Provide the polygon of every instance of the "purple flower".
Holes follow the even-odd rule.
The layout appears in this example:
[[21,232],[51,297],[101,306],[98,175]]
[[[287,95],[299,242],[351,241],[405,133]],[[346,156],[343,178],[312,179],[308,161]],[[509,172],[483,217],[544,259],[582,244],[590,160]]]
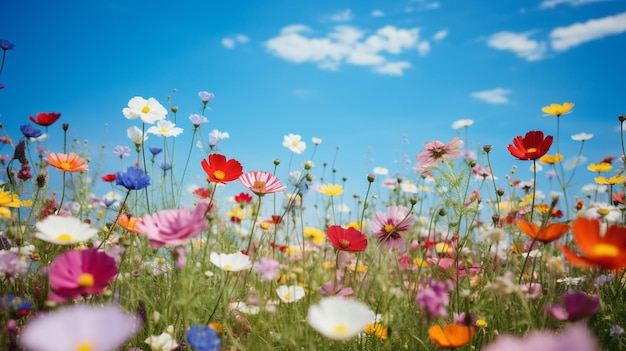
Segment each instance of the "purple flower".
[[215,98],[215,94],[204,91],[200,91],[198,94],[204,104],[205,105],[213,99]]
[[599,310],[600,305],[598,297],[595,295],[590,296],[584,292],[575,292],[566,294],[562,298],[564,304],[554,304],[551,306],[544,306],[544,310],[551,316],[556,319],[563,321],[577,321],[585,318],[595,313]]
[[7,40],[0,39],[0,48],[4,50],[4,51],[11,50],[15,47],[15,45]]
[[610,327],[609,334],[611,337],[619,335],[621,335],[624,333],[624,329],[621,326],[617,325],[613,325]]
[[103,306],[98,306],[86,304],[77,304],[63,307],[53,312],[41,314],[29,320],[22,332],[19,339],[20,344],[25,348],[31,350],[117,350],[141,328],[142,323],[136,316],[125,312],[116,305],[110,304]]
[[171,169],[172,168],[172,164],[168,162],[164,161],[158,163],[159,168],[160,168],[165,172]]
[[447,316],[447,310],[450,300],[449,291],[454,288],[453,282],[449,280],[442,282],[432,279],[425,279],[421,284],[426,286],[423,290],[419,292],[416,298],[416,303],[425,311],[427,319],[434,319],[440,317]]
[[18,275],[22,275],[26,274],[28,267],[28,263],[25,261],[20,259],[16,253],[10,251],[6,251],[2,250],[4,251],[0,251],[0,273],[4,274],[7,277],[14,277]]
[[116,185],[120,185],[124,187],[128,190],[139,190],[145,188],[150,185],[150,177],[144,173],[141,169],[134,167],[129,167],[125,173],[117,172],[116,175]]
[[327,296],[347,296],[353,294],[353,290],[351,287],[347,287],[338,282],[334,279],[329,281],[320,287],[318,290],[322,295]]
[[405,246],[405,239],[401,234],[409,230],[415,221],[415,218],[405,206],[388,206],[386,213],[380,212],[376,212],[374,215],[374,220],[370,221],[370,226],[372,229],[373,235],[378,238],[380,246],[387,249],[393,247],[404,252]]
[[130,156],[130,153],[131,149],[127,146],[117,145],[119,146],[115,146],[113,150],[113,154],[117,155],[121,158]]
[[278,277],[279,273],[278,269],[279,269],[280,265],[277,261],[272,259],[262,257],[259,262],[254,265],[254,271],[259,274],[260,274],[262,279],[267,281],[271,281]]
[[525,351],[530,350],[553,351],[597,351],[599,349],[592,333],[582,324],[576,324],[572,325],[561,333],[557,334],[551,331],[532,331],[522,338],[510,335],[502,335],[493,342],[486,346],[482,351]]
[[150,146],[149,149],[153,156],[155,156],[162,152],[163,149],[155,146]]
[[26,124],[20,126],[20,129],[24,136],[28,138],[36,138],[42,135],[42,132],[31,125]]
[[614,279],[614,274],[610,273],[608,274],[603,274],[599,276],[594,279],[594,286],[597,288],[604,286],[605,284]]
[[196,128],[204,124],[208,123],[208,119],[203,116],[196,114],[191,114],[189,117],[189,118],[192,123]]

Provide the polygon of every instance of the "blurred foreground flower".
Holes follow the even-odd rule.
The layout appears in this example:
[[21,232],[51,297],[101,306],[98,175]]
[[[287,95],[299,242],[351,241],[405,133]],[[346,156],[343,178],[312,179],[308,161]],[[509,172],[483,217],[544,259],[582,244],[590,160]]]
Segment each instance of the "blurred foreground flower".
[[569,226],[567,224],[559,223],[548,223],[545,227],[541,227],[535,223],[524,221],[526,220],[521,220],[517,222],[518,228],[525,234],[532,238],[532,239],[540,241],[544,243],[549,243],[558,239],[562,236],[569,230]]
[[573,238],[580,251],[579,255],[566,245],[560,247],[566,259],[573,265],[588,268],[617,269],[621,269],[626,268],[626,227],[615,225],[609,225],[604,234],[601,228],[601,222],[597,219],[590,219],[583,217],[579,217],[574,220],[572,226]]
[[564,304],[554,304],[550,306],[544,306],[544,310],[551,316],[557,320],[574,322],[586,318],[600,310],[600,303],[597,296],[590,296],[584,292],[574,292],[565,294],[562,298]]
[[359,301],[336,296],[322,298],[317,304],[310,305],[307,316],[307,321],[309,325],[328,338],[338,340],[346,340],[351,338],[362,332],[364,328],[374,320],[374,314],[367,305]]
[[522,338],[517,337],[510,335],[502,335],[483,349],[483,351],[526,351],[530,350],[553,351],[600,351],[592,333],[586,328],[584,324],[577,323],[570,326],[559,334],[547,330],[537,331],[532,331]]
[[126,313],[116,305],[110,304],[101,307],[87,304],[78,304],[63,307],[59,310],[39,315],[30,320],[23,329],[19,339],[20,344],[29,350],[38,351],[98,350],[109,351],[117,350],[141,328],[142,324],[138,317]]

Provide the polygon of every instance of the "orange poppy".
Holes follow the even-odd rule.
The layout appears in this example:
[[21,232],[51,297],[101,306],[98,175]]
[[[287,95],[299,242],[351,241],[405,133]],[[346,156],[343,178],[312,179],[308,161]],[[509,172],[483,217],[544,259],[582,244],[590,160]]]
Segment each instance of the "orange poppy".
[[469,343],[475,334],[475,327],[471,326],[466,326],[458,324],[447,324],[442,328],[440,325],[436,324],[429,328],[428,333],[430,340],[434,342],[437,345],[443,348],[454,348],[461,347]]
[[50,153],[47,158],[47,163],[52,166],[64,172],[84,172],[89,170],[88,166],[83,158],[76,154],[72,152],[67,154],[59,153]]
[[517,223],[518,228],[524,233],[533,239],[539,240],[544,243],[549,243],[558,239],[563,235],[569,230],[569,225],[562,223],[551,223],[546,226],[542,228],[538,225],[534,223],[523,220],[519,220]]
[[602,233],[600,220],[596,219],[590,219],[583,217],[576,218],[572,225],[572,229],[574,240],[580,251],[580,254],[578,254],[565,245],[560,247],[566,259],[573,265],[588,268],[595,267],[605,269],[621,269],[626,268],[626,227],[615,225],[608,226],[605,233]]
[[121,227],[128,231],[136,234],[140,234],[140,233],[136,228],[136,224],[142,220],[138,217],[134,217],[126,214],[120,214],[118,219],[117,222]]

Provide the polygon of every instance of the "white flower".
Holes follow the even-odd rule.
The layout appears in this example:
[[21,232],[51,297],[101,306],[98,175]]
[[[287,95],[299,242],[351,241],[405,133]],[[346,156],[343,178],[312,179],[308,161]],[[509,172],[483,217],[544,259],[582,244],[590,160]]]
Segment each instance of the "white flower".
[[485,230],[480,234],[480,238],[489,240],[493,243],[498,243],[496,242],[504,241],[506,238],[506,233],[500,228],[489,228]]
[[305,291],[301,286],[295,285],[291,286],[281,285],[276,290],[277,295],[282,302],[287,303],[295,302],[301,299],[305,296]]
[[568,286],[577,286],[580,282],[585,280],[585,278],[583,277],[565,277],[557,280],[557,283],[562,283]]
[[236,301],[229,304],[229,306],[228,306],[230,310],[234,310],[245,314],[249,314],[253,315],[258,314],[260,310],[260,306],[248,305],[245,303],[240,301]]
[[237,252],[232,254],[219,254],[213,251],[210,255],[210,261],[219,268],[226,271],[231,271],[235,272],[249,269],[252,267],[252,263],[249,257],[241,252]]
[[311,140],[314,145],[318,145],[322,143],[322,139],[316,137],[312,137]]
[[123,109],[122,112],[127,119],[135,119],[140,117],[143,123],[150,124],[154,124],[156,121],[164,119],[167,114],[167,110],[155,99],[151,97],[147,100],[141,97],[136,96],[129,100],[128,107]]
[[587,140],[590,140],[594,136],[593,134],[581,132],[582,133],[575,134],[570,137],[575,141],[579,141],[583,142]]
[[388,178],[383,181],[383,186],[388,189],[390,190],[394,190],[396,189],[398,184],[397,179]]
[[209,138],[213,138],[219,141],[220,140],[226,139],[229,138],[229,133],[227,132],[222,132],[217,129],[213,129],[209,134]]
[[401,183],[400,182],[400,187],[403,192],[407,193],[411,193],[413,194],[418,193],[418,188],[413,182],[409,181],[405,181]]
[[348,213],[350,212],[350,208],[344,203],[340,203],[337,207],[337,211],[340,212],[344,213]]
[[168,332],[164,332],[157,336],[149,336],[145,341],[150,347],[152,351],[171,351],[177,348],[178,344],[172,336]]
[[310,306],[308,310],[307,319],[309,325],[328,338],[336,340],[346,340],[359,334],[375,317],[374,313],[362,302],[337,296],[333,296],[323,298],[316,304]]
[[132,142],[136,145],[141,145],[144,141],[148,139],[148,136],[143,134],[142,130],[135,126],[133,126],[127,129],[127,135]]
[[456,130],[473,125],[474,121],[471,119],[461,119],[456,121],[452,123],[452,128]]
[[293,152],[297,154],[302,154],[306,148],[306,143],[301,140],[301,136],[299,135],[291,133],[285,136],[284,135],[284,140],[282,145],[287,148]]
[[389,174],[389,170],[387,168],[381,167],[376,167],[373,169],[373,173],[377,175],[387,175]]
[[74,217],[68,216],[69,217],[55,215],[51,215],[35,224],[37,231],[34,236],[47,242],[63,245],[68,245],[86,241],[88,240],[97,234],[97,229],[93,228],[88,224]]
[[156,126],[151,126],[153,127],[148,128],[147,133],[149,133],[166,137],[173,136],[175,137],[179,135],[183,132],[183,129],[175,126],[171,121],[163,120],[158,121]]
[[589,218],[597,219],[601,219],[609,223],[615,223],[621,219],[622,213],[618,207],[608,204],[604,202],[591,202],[588,208],[585,212],[585,216]]

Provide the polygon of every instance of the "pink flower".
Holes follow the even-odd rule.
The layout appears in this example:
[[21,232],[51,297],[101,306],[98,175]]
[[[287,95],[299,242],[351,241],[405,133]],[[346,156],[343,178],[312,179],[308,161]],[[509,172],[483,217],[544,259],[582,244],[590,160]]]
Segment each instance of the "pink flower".
[[377,212],[374,214],[374,218],[370,223],[374,236],[378,238],[380,247],[381,246],[388,249],[394,247],[403,251],[405,248],[405,240],[401,234],[409,230],[415,221],[415,218],[405,206],[389,206],[386,213],[381,212]]
[[444,144],[440,141],[436,140],[424,145],[424,150],[417,155],[418,163],[417,170],[419,171],[426,170],[436,165],[445,159],[451,159],[461,157],[461,152],[460,148],[464,142],[457,137],[456,137],[447,144]]
[[239,181],[246,187],[251,191],[260,196],[270,193],[282,192],[286,190],[286,188],[280,181],[277,177],[268,172],[262,171],[252,171],[247,173],[243,174],[239,177]]
[[199,203],[194,210],[188,208],[180,209],[168,209],[159,211],[151,215],[144,215],[141,221],[136,224],[136,228],[140,233],[148,238],[151,246],[157,248],[167,245],[179,245],[187,243],[189,239],[199,234],[210,226],[205,218],[209,203],[204,201]]
[[51,286],[50,299],[57,302],[64,302],[88,294],[100,293],[107,285],[111,279],[117,275],[118,271],[114,258],[105,253],[94,248],[83,250],[75,250],[69,251],[61,255],[51,264],[49,273]]

